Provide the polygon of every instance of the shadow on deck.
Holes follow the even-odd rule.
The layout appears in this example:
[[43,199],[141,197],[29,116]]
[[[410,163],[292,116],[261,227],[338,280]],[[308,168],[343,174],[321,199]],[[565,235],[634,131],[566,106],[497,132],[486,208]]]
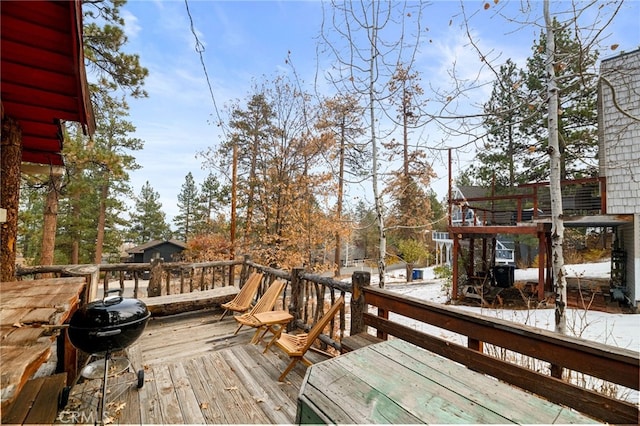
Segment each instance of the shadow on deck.
[[[265,343],[254,345],[250,343],[254,330],[245,328],[234,337],[236,322],[230,316],[218,323],[219,312],[202,311],[193,313],[150,319],[144,333],[127,351],[134,370],[144,369],[144,387],[137,389],[135,372],[126,372],[108,379],[105,423],[128,424],[278,424],[295,422],[297,397],[306,369],[301,362],[287,377],[287,382],[278,383],[278,377],[290,360],[277,348],[273,347],[263,355]],[[91,423],[97,418],[98,397],[102,387],[102,379],[81,382],[72,389],[68,404],[59,416],[59,423]],[[324,355],[310,351],[309,356],[314,363],[325,359]]]

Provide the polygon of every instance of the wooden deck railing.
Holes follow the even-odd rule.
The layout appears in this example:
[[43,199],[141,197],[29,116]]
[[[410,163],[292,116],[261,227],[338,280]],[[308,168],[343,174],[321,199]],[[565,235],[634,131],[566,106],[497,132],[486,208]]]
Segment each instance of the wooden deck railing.
[[[252,262],[248,256],[234,260],[193,263],[183,262],[165,262],[159,259],[149,263],[135,263],[88,265],[59,265],[26,267],[18,268],[17,273],[19,277],[27,276],[36,278],[45,274],[60,276],[76,275],[99,276],[105,290],[118,286],[124,293],[126,280],[133,280],[133,297],[152,297],[186,293],[208,290],[229,285],[242,285],[253,271],[263,272],[263,280],[258,295],[262,294],[268,285],[277,278],[286,281],[285,294],[280,309],[290,310],[294,318],[289,328],[309,329],[338,297],[350,291],[352,285],[315,274],[306,273],[303,268],[295,268],[290,272],[265,266]],[[339,337],[344,336],[346,315],[343,308],[336,320],[332,321],[330,334],[320,337],[324,344],[339,349]],[[147,294],[143,295],[141,289],[141,281],[148,281]]]
[[[389,335],[399,338],[465,365],[470,369],[483,373],[544,397],[552,402],[568,406],[604,422],[619,424],[639,424],[638,405],[576,385],[561,377],[571,374],[577,374],[598,379],[604,382],[621,386],[637,393],[640,388],[640,353],[568,336],[564,336],[537,328],[466,312],[450,307],[396,294],[390,291],[368,286],[366,278],[353,281],[359,288],[354,287],[354,294],[360,294],[361,303],[351,306],[352,328],[351,333],[365,331],[367,327],[375,328],[379,338],[386,339]],[[394,314],[459,334],[466,338],[466,347],[402,324],[389,315]],[[537,365],[547,365],[548,374],[522,366],[518,361],[528,357],[539,361]],[[502,348],[512,354],[508,359],[488,355],[484,344]],[[371,314],[366,306],[377,308],[378,314]]]
[[[457,198],[449,200],[449,206],[450,226],[466,226],[513,225],[519,222],[530,222],[535,219],[549,218],[551,214],[551,202],[548,182],[519,185],[516,189],[517,193],[490,196]],[[561,182],[563,211],[565,216],[574,216],[606,214],[606,177],[570,180]],[[487,187],[487,194],[492,190]]]
[[[113,272],[122,286],[124,274],[134,274],[149,271],[153,280],[162,283],[161,291],[197,291],[213,286],[221,286],[244,282],[251,272],[257,270],[264,274],[262,290],[275,279],[286,280],[285,297],[278,308],[289,310],[295,318],[289,328],[308,329],[339,296],[351,293],[349,305],[350,324],[346,323],[347,313],[343,309],[321,340],[325,346],[340,349],[340,341],[347,333],[352,335],[366,331],[368,327],[374,328],[380,338],[394,336],[456,361],[468,367],[544,397],[553,402],[568,406],[604,422],[612,423],[639,424],[638,406],[610,394],[598,393],[590,389],[570,383],[566,376],[579,374],[637,394],[640,389],[640,353],[567,336],[532,327],[461,311],[454,308],[417,299],[370,286],[370,275],[366,272],[355,272],[350,283],[308,273],[300,268],[289,272],[260,265],[247,258],[240,260],[194,264],[178,263],[157,263],[154,269],[150,264],[142,265],[100,265],[100,273]],[[418,327],[404,325],[396,315],[456,333],[466,338],[466,346],[442,339],[431,334],[420,331]],[[67,267],[52,267],[22,268],[20,274],[61,273],[73,269],[77,275],[90,268]],[[523,367],[518,361],[524,358],[535,360],[536,368]],[[492,356],[490,353],[509,352],[509,357]],[[377,314],[370,313],[370,308],[377,309]],[[499,351],[488,350],[493,346],[498,347]],[[547,375],[539,370],[548,370]]]
[[[351,284],[339,281],[319,275],[306,273],[303,268],[295,268],[289,273],[284,271],[263,266],[247,260],[244,264],[242,276],[246,276],[253,270],[262,272],[267,281],[271,282],[276,279],[281,279],[287,282],[285,292],[288,296],[283,299],[281,308],[290,312],[294,318],[288,326],[289,331],[296,328],[308,331],[311,327],[338,298],[351,291]],[[328,333],[320,336],[321,341],[325,347],[331,346],[339,351],[340,347],[339,341],[344,337],[346,328],[346,315],[344,307],[335,320],[331,321]]]
[[[243,259],[233,260],[192,263],[184,262],[167,262],[160,259],[147,263],[139,263],[67,265],[56,265],[21,267],[17,268],[16,274],[20,280],[23,277],[37,278],[45,276],[72,276],[83,275],[90,276],[97,271],[105,291],[118,285],[123,292],[125,288],[125,281],[133,280],[133,297],[153,297],[163,295],[186,293],[211,289],[228,285],[235,285],[235,269],[244,263]],[[147,281],[147,294],[143,295],[141,289],[141,281]]]

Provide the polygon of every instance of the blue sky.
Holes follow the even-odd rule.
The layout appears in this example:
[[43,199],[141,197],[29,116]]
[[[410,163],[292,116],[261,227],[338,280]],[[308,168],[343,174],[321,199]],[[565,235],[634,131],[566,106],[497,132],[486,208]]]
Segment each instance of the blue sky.
[[[135,135],[145,142],[144,150],[135,154],[142,168],[131,173],[131,182],[136,196],[146,181],[161,195],[160,200],[170,222],[177,213],[177,197],[186,176],[190,171],[199,185],[208,174],[197,154],[220,142],[220,129],[212,123],[216,113],[196,44],[184,0],[160,1],[129,0],[123,10],[129,42],[126,50],[140,55],[141,64],[150,70],[145,85],[149,98],[130,101],[130,120],[137,129]],[[204,47],[202,54],[218,111],[232,100],[245,99],[251,90],[252,81],[293,72],[285,62],[289,51],[297,74],[310,91],[317,71],[316,48],[322,20],[322,4],[318,1],[217,1],[189,0],[188,4],[197,36]],[[425,36],[416,63],[424,87],[446,84],[452,63],[463,76],[475,77],[482,66],[461,29],[460,1],[434,1],[428,6],[422,24]],[[464,6],[474,38],[485,51],[492,51],[499,63],[510,58],[522,65],[541,29],[532,25],[524,26],[508,18],[541,22],[542,1],[530,1],[533,10],[528,18],[518,11],[521,1],[494,3],[485,11],[483,1],[466,1]],[[640,45],[640,1],[628,1],[606,34],[611,34],[603,45],[619,44],[615,52],[603,48],[601,57],[613,56],[619,52],[637,49]],[[432,150],[434,168],[438,176],[431,184],[441,199],[446,195],[447,183],[446,154]],[[443,135],[422,133],[416,136],[429,146],[458,145],[461,141],[443,141]],[[472,158],[472,147],[454,152],[455,167],[464,168]],[[468,96],[468,104],[485,102],[491,87],[487,86]],[[350,189],[350,197],[369,197],[370,183]],[[568,2],[554,2],[558,10],[567,8]]]

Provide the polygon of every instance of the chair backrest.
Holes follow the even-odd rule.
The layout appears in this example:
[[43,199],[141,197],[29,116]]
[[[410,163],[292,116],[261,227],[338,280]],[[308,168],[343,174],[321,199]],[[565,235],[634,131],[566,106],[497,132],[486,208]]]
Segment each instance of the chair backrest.
[[263,273],[253,272],[249,277],[233,300],[234,303],[241,306],[250,306],[251,303],[254,297],[257,292],[263,276]]
[[337,313],[340,308],[344,305],[344,297],[342,296],[335,301],[335,302],[329,309],[321,318],[311,329],[307,334],[307,340],[303,352],[310,348],[315,340],[322,332],[326,326]]
[[272,310],[280,294],[283,290],[286,284],[283,280],[279,280],[274,281],[260,298],[249,312],[248,315],[254,315],[260,313],[267,312]]

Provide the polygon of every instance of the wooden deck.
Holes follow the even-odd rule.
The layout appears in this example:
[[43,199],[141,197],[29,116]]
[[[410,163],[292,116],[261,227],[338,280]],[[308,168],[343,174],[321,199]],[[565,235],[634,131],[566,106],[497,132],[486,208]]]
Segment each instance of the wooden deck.
[[[278,377],[288,364],[288,358],[275,347],[263,354],[264,344],[254,345],[250,343],[254,330],[245,328],[236,336],[232,336],[237,324],[230,316],[218,323],[220,312],[203,311],[150,320],[144,333],[127,351],[132,370],[108,379],[108,403],[105,423],[128,424],[269,424],[294,423],[298,393],[306,370],[304,365],[297,366],[287,377],[287,382],[278,383]],[[83,381],[73,388],[66,408],[59,416],[59,423],[92,423],[97,417],[97,398],[102,386],[102,379]],[[145,379],[143,388],[137,389],[136,372],[139,368],[144,370]],[[320,353],[309,353],[315,363],[326,358]]]

